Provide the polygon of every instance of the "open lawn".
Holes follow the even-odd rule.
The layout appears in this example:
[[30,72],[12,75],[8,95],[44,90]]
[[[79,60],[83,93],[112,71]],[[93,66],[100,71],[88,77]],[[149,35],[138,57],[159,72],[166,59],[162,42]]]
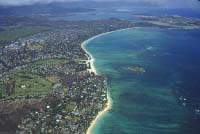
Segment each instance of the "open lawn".
[[[31,70],[36,70],[42,66],[45,65],[60,65],[65,64],[69,61],[63,60],[48,60],[44,61],[39,61],[25,68],[23,71],[11,72],[7,76],[13,80],[11,81],[15,81],[15,86],[14,91],[11,96],[23,96],[35,94],[46,94],[52,91],[53,90],[53,86],[54,84],[59,82],[60,78],[58,76],[54,75],[45,76],[41,76],[37,74],[32,73]],[[0,94],[4,95],[2,96],[7,96],[6,90],[6,86],[5,82],[0,81]]]
[[35,63],[34,65],[46,65],[44,64],[48,65],[52,65],[65,64],[69,62],[65,60],[46,60],[44,61],[40,61]]
[[45,94],[51,91],[52,91],[52,83],[48,80],[40,76],[27,73],[23,72],[17,72],[9,74],[9,77],[15,80],[16,81],[15,85],[15,89],[13,94],[12,96],[24,95],[39,94]]

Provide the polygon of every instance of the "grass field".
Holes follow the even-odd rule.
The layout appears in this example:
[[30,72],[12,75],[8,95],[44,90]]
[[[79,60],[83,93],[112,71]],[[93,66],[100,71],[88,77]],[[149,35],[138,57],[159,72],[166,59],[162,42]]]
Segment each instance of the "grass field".
[[35,63],[34,65],[37,65],[35,66],[40,65],[52,65],[65,64],[69,62],[65,60],[46,60],[44,61],[40,61]]
[[65,106],[65,110],[68,111],[73,111],[76,106],[77,105],[70,104],[66,104]]
[[50,30],[50,28],[42,26],[26,26],[26,27],[10,28],[4,28],[4,31],[0,31],[0,42],[6,42],[16,40],[18,38],[28,36],[41,32]]
[[54,75],[49,75],[51,76],[47,76],[46,79],[53,83],[58,83],[59,82],[59,78],[58,77]]
[[24,72],[17,72],[9,74],[9,77],[15,80],[16,81],[15,88],[14,92],[12,96],[24,95],[39,94],[45,94],[51,91],[52,91],[52,83],[48,80],[40,76],[31,74]]
[[[41,67],[39,66],[48,65],[62,65],[67,63],[69,61],[63,60],[48,60],[44,61],[40,61],[28,66],[29,67],[24,68],[24,70],[22,71],[14,72],[10,72],[8,75],[8,77],[15,81],[15,87],[13,95],[12,93],[13,98],[15,96],[23,96],[37,94],[46,94],[52,91],[53,89],[53,84],[58,83],[60,79],[59,77],[55,75],[41,76],[37,74],[32,73],[31,70],[36,70]],[[2,96],[7,96],[5,83],[4,83],[0,81],[0,94],[4,95]]]

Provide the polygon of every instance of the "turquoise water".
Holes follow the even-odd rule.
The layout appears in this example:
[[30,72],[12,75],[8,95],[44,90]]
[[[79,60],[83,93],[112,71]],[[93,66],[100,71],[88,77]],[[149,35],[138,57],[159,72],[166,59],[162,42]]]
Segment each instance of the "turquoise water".
[[[95,65],[98,73],[107,77],[109,81],[110,90],[109,91],[113,102],[112,109],[103,116],[97,123],[93,131],[94,134],[171,134],[199,134],[199,114],[196,109],[200,108],[199,92],[200,68],[200,61],[199,57],[200,47],[199,43],[200,30],[174,30],[151,28],[134,28],[136,29],[131,29],[104,35],[93,40],[86,46],[87,50],[93,55],[96,60]],[[139,68],[145,70],[145,71],[132,70],[129,68]]]

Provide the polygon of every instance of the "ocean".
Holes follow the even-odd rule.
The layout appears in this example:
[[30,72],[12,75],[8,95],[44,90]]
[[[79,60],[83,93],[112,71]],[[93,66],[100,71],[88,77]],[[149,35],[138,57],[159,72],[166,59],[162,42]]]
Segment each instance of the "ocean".
[[86,49],[92,54],[95,59],[95,66],[99,74],[108,78],[109,92],[113,102],[112,107],[97,123],[93,130],[92,130],[94,134],[200,134],[200,129],[199,125],[200,121],[200,64],[200,29],[170,29],[148,28],[135,28],[122,31],[115,32],[98,37],[91,41],[86,45]]

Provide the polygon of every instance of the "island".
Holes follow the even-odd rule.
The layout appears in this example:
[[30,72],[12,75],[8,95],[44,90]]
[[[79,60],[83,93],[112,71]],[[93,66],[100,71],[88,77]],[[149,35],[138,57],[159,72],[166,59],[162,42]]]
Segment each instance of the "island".
[[143,67],[135,66],[131,66],[133,67],[128,67],[128,69],[134,72],[139,73],[145,73],[146,71]]

